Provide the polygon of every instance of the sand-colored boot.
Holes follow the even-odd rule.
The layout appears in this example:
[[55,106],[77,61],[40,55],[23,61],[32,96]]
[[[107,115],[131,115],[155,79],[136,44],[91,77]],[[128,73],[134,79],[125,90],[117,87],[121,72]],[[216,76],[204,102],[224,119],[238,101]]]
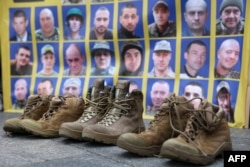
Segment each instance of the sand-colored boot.
[[27,132],[19,126],[19,122],[24,119],[28,119],[37,120],[41,118],[44,113],[48,110],[50,101],[51,100],[53,96],[49,95],[31,95],[28,97],[28,101],[26,107],[25,105],[24,111],[20,117],[7,119],[5,122],[3,127],[4,131],[9,132],[23,134],[27,134]]
[[131,132],[138,133],[144,130],[145,128],[142,116],[143,110],[143,104],[142,106],[143,98],[143,93],[139,90],[134,90],[129,94],[129,89],[130,81],[124,80],[120,80],[116,83],[115,96],[113,101],[107,110],[107,112],[101,121],[93,125],[90,125],[83,129],[82,136],[85,140],[93,140],[107,144],[111,144],[115,145],[118,138],[121,134]]
[[202,165],[207,165],[213,162],[218,155],[223,154],[223,151],[228,151],[232,150],[232,144],[230,134],[230,130],[227,122],[225,118],[224,112],[222,108],[218,106],[213,105],[207,101],[203,101],[199,107],[199,109],[195,111],[188,121],[186,127],[185,131],[181,133],[178,137],[170,139],[164,142],[163,146],[162,146],[160,155],[164,157],[189,163],[197,164]]
[[44,138],[51,137],[59,137],[59,129],[62,123],[67,122],[72,122],[77,120],[82,114],[84,110],[84,103],[85,105],[83,98],[77,97],[71,95],[69,96],[65,96],[53,97],[50,103],[49,109],[48,109],[46,113],[44,113],[43,117],[37,121],[29,119],[23,119],[20,123],[21,127],[32,134],[37,136],[46,137]]
[[62,124],[59,130],[59,135],[65,137],[78,140],[82,140],[82,132],[84,128],[88,125],[94,124],[95,123],[99,121],[102,116],[105,112],[106,108],[108,105],[108,101],[109,93],[111,89],[112,88],[108,86],[104,87],[104,80],[102,79],[98,79],[93,82],[93,83],[92,87],[88,90],[88,94],[86,100],[85,108],[83,113],[81,117],[76,121],[72,122],[67,122]]
[[180,96],[175,96],[175,94],[171,94],[170,96],[166,98],[160,108],[157,110],[153,120],[151,121],[147,130],[138,134],[132,133],[126,133],[120,136],[117,142],[117,146],[126,150],[133,153],[143,156],[154,156],[160,153],[161,145],[162,147],[163,142],[170,138],[175,137],[179,134],[174,132],[173,128],[178,129],[181,131],[184,131],[186,123],[192,111],[194,110],[193,105],[190,101],[187,101],[184,97]]

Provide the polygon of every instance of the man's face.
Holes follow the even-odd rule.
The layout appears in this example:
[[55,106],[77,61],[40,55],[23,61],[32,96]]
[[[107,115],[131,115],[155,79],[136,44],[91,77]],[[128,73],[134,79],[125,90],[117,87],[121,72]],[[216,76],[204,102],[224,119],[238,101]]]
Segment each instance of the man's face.
[[122,11],[122,16],[121,14],[119,21],[120,19],[120,23],[127,31],[132,32],[134,31],[138,23],[139,19],[139,17],[137,13],[137,9],[135,8],[124,8]]
[[80,87],[77,85],[72,83],[70,84],[69,84],[63,88],[63,95],[73,95],[77,97],[80,95]]
[[27,20],[23,17],[14,17],[13,22],[13,26],[17,35],[21,36],[22,34],[23,36],[26,31],[26,28],[28,24],[28,20]]
[[153,85],[150,93],[152,102],[154,107],[159,108],[162,104],[164,99],[168,96],[169,92],[169,88],[167,84],[163,83],[157,83],[153,84]]
[[71,46],[67,49],[66,54],[66,60],[68,65],[70,69],[70,72],[74,75],[79,75],[80,72],[82,68],[84,60],[84,58],[75,46]]
[[171,52],[167,51],[155,51],[153,54],[154,68],[159,71],[163,71],[167,69],[169,65],[169,63],[171,59]]
[[194,71],[199,71],[202,67],[204,65],[206,58],[206,47],[198,44],[192,44],[191,47],[190,47],[188,52],[185,52],[184,57],[186,60],[186,65],[191,69],[196,70]]
[[166,7],[162,6],[157,6],[153,11],[153,15],[155,23],[159,26],[165,26],[167,23],[170,13],[168,9]]
[[53,53],[49,52],[48,52],[43,55],[42,56],[41,60],[43,64],[43,68],[49,70],[53,70],[53,69],[55,62],[55,58]]
[[217,97],[218,105],[221,106],[226,113],[229,113],[231,108],[231,95],[227,92],[229,91],[225,90],[222,89],[219,93]]
[[96,50],[94,54],[96,64],[97,68],[102,69],[103,69],[103,70],[108,68],[110,66],[111,60],[111,55],[109,51],[100,49],[101,50]]
[[[203,100],[204,96],[203,98],[203,93],[201,92],[203,92],[201,87],[194,85],[187,85],[184,89],[184,94],[183,96],[188,100],[190,100],[194,98],[202,98]],[[194,107],[194,108],[198,109],[199,103],[200,105],[201,100],[197,99],[190,101],[193,103]]]
[[221,18],[222,22],[227,28],[232,29],[236,29],[238,23],[240,22],[241,12],[239,8],[235,6],[228,6],[225,8],[224,9],[221,14]]
[[202,31],[204,28],[208,14],[206,10],[206,6],[205,6],[203,1],[190,1],[187,8],[186,7],[186,12],[184,14],[185,20],[189,28],[190,29],[194,31]]
[[16,57],[17,65],[20,66],[24,66],[28,65],[30,61],[31,53],[30,51],[23,48],[20,48],[18,51],[18,53],[16,53]]
[[142,57],[141,53],[138,49],[132,48],[130,49],[129,49],[125,52],[124,59],[125,66],[127,71],[132,72],[136,72],[139,68],[141,63]]
[[109,23],[109,16],[110,18],[109,14],[110,15],[108,11],[106,10],[98,10],[95,15],[94,21],[95,31],[99,34],[103,34],[107,31]]
[[69,23],[69,27],[71,31],[72,32],[76,33],[79,32],[79,31],[81,27],[81,21],[80,17],[79,17],[75,15],[71,16],[70,16],[68,21]]
[[16,100],[18,100],[22,101],[26,99],[27,89],[27,83],[26,83],[23,81],[16,81],[19,82],[15,85],[15,89],[14,93],[16,98]]
[[227,43],[223,45],[224,46],[220,48],[218,52],[218,57],[219,65],[220,65],[222,69],[229,70],[231,70],[236,64],[238,62],[240,51],[239,45],[235,43],[230,42],[227,42]]
[[46,82],[41,82],[38,84],[37,93],[43,95],[51,95],[53,91],[53,88],[50,82],[48,81],[44,81]]
[[50,33],[54,31],[54,20],[51,12],[50,12],[46,10],[44,11],[42,11],[40,15],[40,24],[41,28],[44,33]]

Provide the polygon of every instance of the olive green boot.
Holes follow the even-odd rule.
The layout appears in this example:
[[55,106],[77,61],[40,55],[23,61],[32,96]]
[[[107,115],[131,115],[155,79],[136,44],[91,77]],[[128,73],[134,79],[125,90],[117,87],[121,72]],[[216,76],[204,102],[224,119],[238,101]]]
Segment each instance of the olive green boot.
[[108,100],[109,94],[111,87],[108,86],[104,87],[104,80],[100,79],[96,79],[93,83],[92,87],[88,90],[88,94],[89,98],[87,97],[84,111],[82,115],[77,121],[71,122],[67,122],[62,124],[59,130],[59,135],[65,137],[78,140],[82,140],[82,132],[84,128],[88,125],[98,122],[104,113],[106,108],[108,105]]
[[132,133],[126,133],[120,136],[117,142],[117,146],[126,150],[133,153],[143,156],[154,156],[160,153],[160,150],[163,143],[166,140],[173,137],[175,137],[180,133],[173,133],[175,128],[181,130],[179,131],[184,131],[186,123],[192,111],[194,110],[193,105],[190,101],[187,101],[184,97],[180,96],[175,96],[175,93],[166,98],[160,108],[157,110],[153,120],[151,121],[147,130],[143,132],[138,134]]
[[181,133],[178,137],[165,141],[161,149],[160,155],[164,157],[189,163],[197,164],[202,165],[207,165],[213,162],[218,155],[223,154],[223,151],[228,151],[232,150],[232,144],[230,135],[230,131],[224,112],[222,108],[211,104],[204,100],[200,105],[198,110],[195,111],[188,121],[186,127],[185,131]]
[[42,118],[37,121],[29,119],[23,119],[20,123],[21,127],[32,134],[38,136],[45,137],[59,137],[59,129],[62,123],[67,122],[71,122],[75,121],[80,117],[83,112],[84,108],[84,102],[83,98],[79,98],[71,95],[67,96],[60,97],[53,97],[50,103],[49,109],[47,111],[43,116]]
[[83,129],[82,136],[85,140],[89,141],[94,140],[98,142],[115,145],[118,138],[121,134],[131,132],[138,133],[144,130],[145,128],[142,116],[143,110],[143,104],[142,106],[143,98],[143,93],[139,90],[134,90],[129,94],[129,89],[130,81],[124,80],[119,80],[115,87],[115,96],[112,102],[106,112],[107,112],[101,121],[93,125],[90,125]]
[[19,122],[24,119],[28,119],[37,120],[41,118],[44,113],[48,110],[50,101],[51,100],[53,96],[49,95],[31,95],[28,97],[28,101],[26,106],[25,106],[23,114],[20,117],[16,118],[7,119],[5,122],[3,127],[4,131],[9,132],[22,134],[26,134],[28,133],[19,126]]

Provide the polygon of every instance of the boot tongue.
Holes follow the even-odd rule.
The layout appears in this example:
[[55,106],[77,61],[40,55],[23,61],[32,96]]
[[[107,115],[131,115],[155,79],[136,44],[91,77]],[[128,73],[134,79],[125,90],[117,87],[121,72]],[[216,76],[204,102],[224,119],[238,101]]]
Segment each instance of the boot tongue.
[[103,91],[104,87],[104,80],[102,79],[97,79],[93,82],[91,96],[91,100],[93,100],[99,97],[100,90],[101,91]]
[[119,80],[116,85],[116,89],[115,96],[116,99],[121,98],[125,98],[127,93],[129,93],[129,91],[130,81],[128,80]]

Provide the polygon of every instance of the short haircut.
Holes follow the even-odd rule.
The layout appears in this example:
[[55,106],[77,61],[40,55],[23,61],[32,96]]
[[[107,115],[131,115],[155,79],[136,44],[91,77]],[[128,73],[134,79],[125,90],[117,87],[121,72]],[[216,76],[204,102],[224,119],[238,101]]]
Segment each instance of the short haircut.
[[25,45],[23,45],[19,47],[16,53],[18,53],[20,49],[23,49],[31,51],[29,47]]
[[136,14],[138,15],[137,11],[137,7],[132,3],[126,3],[122,8],[120,14],[121,15],[123,15],[123,9],[128,8],[135,8],[136,10]]
[[51,85],[52,88],[53,86],[53,84],[52,80],[48,79],[44,79],[42,80],[38,83],[43,83],[48,81]]
[[16,10],[14,13],[13,18],[18,17],[24,17],[26,21],[27,18],[26,13],[22,10]]
[[206,49],[206,45],[203,41],[199,40],[194,40],[190,42],[187,46],[185,51],[188,52],[189,52],[191,46],[194,44],[200,45],[205,47]]
[[166,81],[160,80],[158,80],[152,84],[151,91],[153,87],[156,83],[161,84],[166,84],[169,90],[170,90],[170,86],[168,82]]
[[99,7],[96,11],[96,12],[100,10],[103,11],[108,11],[110,13],[108,8],[104,6]]
[[203,87],[200,83],[193,81],[191,81],[187,83],[184,87],[183,93],[184,91],[185,93],[185,88],[190,85],[192,86],[196,86],[201,88],[202,92],[202,96],[203,94]]

